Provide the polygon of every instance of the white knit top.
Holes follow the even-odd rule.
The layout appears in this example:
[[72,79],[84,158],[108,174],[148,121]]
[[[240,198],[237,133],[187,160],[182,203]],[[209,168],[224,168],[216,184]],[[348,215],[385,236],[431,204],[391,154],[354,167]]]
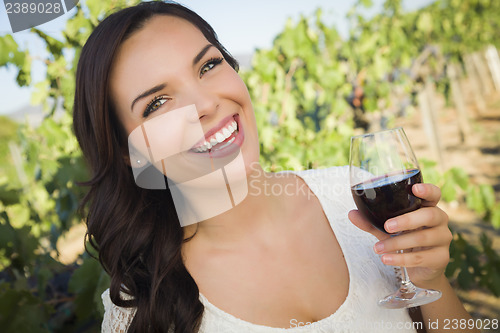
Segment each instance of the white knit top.
[[[350,279],[348,294],[343,304],[331,315],[314,323],[306,324],[291,320],[289,328],[276,328],[251,323],[238,318],[218,308],[200,293],[200,300],[205,308],[199,333],[275,333],[282,332],[291,333],[316,332],[320,333],[365,332],[369,333],[408,332],[416,332],[406,309],[383,309],[376,304],[379,299],[396,290],[397,282],[393,267],[384,265],[373,250],[373,245],[376,241],[375,237],[359,229],[351,223],[347,217],[349,211],[356,208],[350,191],[348,167],[336,167],[327,169],[302,171],[295,173],[303,179],[319,200],[342,250],[347,264]],[[105,310],[102,333],[125,333],[136,311],[131,308],[121,308],[111,303],[108,289],[102,295]]]

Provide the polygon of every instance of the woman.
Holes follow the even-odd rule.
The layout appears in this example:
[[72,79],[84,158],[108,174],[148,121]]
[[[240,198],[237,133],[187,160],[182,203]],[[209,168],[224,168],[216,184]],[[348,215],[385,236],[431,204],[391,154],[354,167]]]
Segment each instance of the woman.
[[[441,300],[421,307],[423,323],[469,318],[444,276],[451,238],[445,213],[436,207],[440,194],[439,189],[429,184],[414,186],[414,194],[425,200],[424,208],[396,218],[386,224],[388,232],[407,231],[405,235],[390,238],[375,229],[354,210],[345,167],[298,173],[265,174],[258,163],[259,148],[256,124],[248,91],[237,73],[238,64],[218,41],[214,31],[202,18],[179,4],[155,2],[124,9],[108,17],[97,27],[83,48],[78,65],[74,112],[75,133],[92,171],[89,192],[84,202],[89,206],[87,222],[89,240],[99,251],[99,259],[111,278],[111,287],[102,295],[106,310],[103,325],[103,332],[277,332],[287,328],[291,332],[364,332],[415,331],[407,310],[382,310],[375,305],[377,299],[393,291],[396,278],[391,266],[405,265],[416,285],[442,290]],[[185,210],[179,209],[177,191],[183,199],[185,183],[204,177],[207,171],[202,172],[189,163],[196,160],[211,166],[214,173],[227,168],[234,161],[241,162],[247,192],[235,202],[237,189],[226,181],[234,175],[222,170],[232,204],[215,212],[204,212],[183,224]],[[178,127],[163,121],[179,110],[187,111],[181,114],[198,124],[203,138],[192,141],[185,152],[175,143]],[[167,177],[169,189],[148,189],[136,171],[142,169],[143,162]],[[164,155],[181,157],[160,164],[152,156],[159,142],[161,149],[174,145],[180,151]],[[187,211],[195,210],[214,197],[202,190],[192,192],[202,196],[202,200],[186,200]],[[393,254],[403,247],[420,248],[411,253]],[[374,235],[380,240],[373,250]],[[166,172],[166,164],[176,170]]]

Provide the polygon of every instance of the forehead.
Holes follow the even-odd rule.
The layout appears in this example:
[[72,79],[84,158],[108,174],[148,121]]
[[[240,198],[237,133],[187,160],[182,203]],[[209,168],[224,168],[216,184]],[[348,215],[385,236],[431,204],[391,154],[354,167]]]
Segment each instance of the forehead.
[[131,98],[139,92],[150,88],[155,85],[182,74],[191,68],[193,59],[208,42],[199,29],[187,20],[169,15],[157,15],[148,20],[141,29],[132,34],[129,38],[122,43],[115,57],[110,73],[111,77],[110,86],[112,97],[116,103],[118,99]]
[[122,43],[118,52],[117,60],[123,60],[125,55],[139,54],[142,56],[150,50],[159,49],[164,52],[168,50],[172,53],[187,51],[199,48],[200,43],[204,45],[207,43],[207,40],[198,28],[187,20],[177,17],[169,15],[156,15],[148,20],[141,29],[132,34],[129,38]]

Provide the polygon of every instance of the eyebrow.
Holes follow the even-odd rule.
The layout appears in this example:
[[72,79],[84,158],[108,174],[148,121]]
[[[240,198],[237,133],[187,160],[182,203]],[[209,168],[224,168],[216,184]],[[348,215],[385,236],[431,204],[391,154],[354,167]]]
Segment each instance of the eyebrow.
[[[131,110],[133,110],[134,105],[141,99],[142,99],[159,91],[165,88],[167,84],[163,83],[155,86],[142,93],[135,98],[131,104]],[[211,47],[216,47],[212,44],[208,44],[194,57],[193,62],[193,66],[195,66],[201,60]]]
[[208,44],[199,52],[193,60],[193,66],[197,64],[203,57],[208,51],[211,47],[216,47],[212,44]]
[[166,86],[166,84],[162,83],[164,84],[160,84],[142,93],[134,99],[131,105],[131,110],[133,110],[133,108],[136,102],[143,98],[144,98],[161,90],[165,88]]

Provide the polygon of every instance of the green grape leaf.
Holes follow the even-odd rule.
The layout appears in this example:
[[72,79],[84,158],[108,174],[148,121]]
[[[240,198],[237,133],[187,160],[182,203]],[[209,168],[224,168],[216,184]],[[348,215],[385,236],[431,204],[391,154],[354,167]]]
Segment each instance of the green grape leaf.
[[491,185],[481,184],[479,188],[484,204],[484,205],[487,210],[491,210],[495,204],[495,194],[492,186]]
[[366,8],[371,8],[373,5],[373,0],[360,0],[360,3]]
[[87,258],[79,268],[75,270],[70,280],[68,290],[76,295],[75,304],[76,309],[75,310],[76,315],[81,319],[91,318],[91,317],[95,316],[95,312],[94,312],[100,301],[96,304],[96,293],[101,292],[103,282],[100,279],[102,269],[99,262],[92,258]]
[[445,202],[450,202],[456,200],[457,196],[457,191],[456,193],[455,185],[452,181],[448,180],[449,181],[445,182],[443,186],[441,187],[442,197]]
[[466,190],[469,184],[469,178],[466,171],[464,169],[456,167],[452,167],[449,171],[452,175],[455,182],[462,190]]
[[500,204],[496,204],[493,208],[492,210],[491,223],[495,229],[500,229]]
[[474,281],[474,279],[473,275],[469,272],[468,267],[468,265],[465,261],[464,263],[461,267],[461,269],[457,277],[457,280],[459,284],[462,288],[466,290],[470,289]]

